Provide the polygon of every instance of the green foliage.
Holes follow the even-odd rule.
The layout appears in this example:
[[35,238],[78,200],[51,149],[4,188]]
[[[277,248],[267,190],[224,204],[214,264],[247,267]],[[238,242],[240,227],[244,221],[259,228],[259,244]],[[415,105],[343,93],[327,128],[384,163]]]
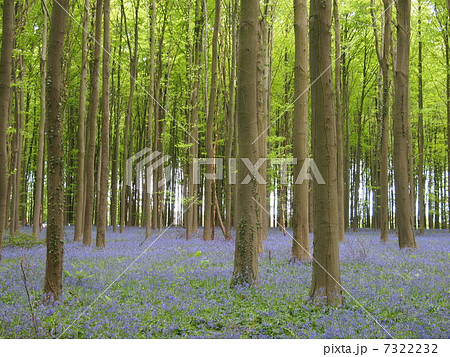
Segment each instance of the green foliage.
[[7,236],[4,242],[5,246],[14,247],[31,248],[35,246],[44,245],[45,243],[45,239],[40,238],[36,238],[34,235],[20,232],[10,235]]

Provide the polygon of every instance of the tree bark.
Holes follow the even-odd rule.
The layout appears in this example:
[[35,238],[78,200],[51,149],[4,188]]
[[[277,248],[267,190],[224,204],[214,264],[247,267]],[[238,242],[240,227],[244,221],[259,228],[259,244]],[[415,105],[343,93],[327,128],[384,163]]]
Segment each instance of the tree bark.
[[62,277],[64,242],[63,216],[64,210],[63,164],[62,130],[61,95],[62,58],[64,46],[64,38],[67,16],[68,0],[60,0],[58,3],[54,1],[50,27],[48,54],[47,81],[47,118],[48,162],[47,183],[48,205],[47,247],[44,292],[51,299],[58,300],[62,292]]
[[[154,94],[155,64],[154,58],[155,50],[155,36],[156,14],[156,4],[155,0],[152,0],[151,5],[151,9],[150,52],[150,72],[149,95],[148,120],[148,146],[150,149],[152,142],[152,130],[154,119],[154,112],[155,108],[154,101]],[[152,229],[151,202],[150,177],[147,170],[146,170],[146,181],[145,192],[146,196],[145,205],[146,218],[145,222],[146,232],[146,239],[150,238]]]
[[[229,100],[227,104],[227,119],[226,123],[227,127],[226,146],[225,150],[226,152],[226,161],[228,165],[232,156],[233,140],[238,140],[234,138],[235,116],[235,91],[236,69],[237,33],[237,22],[238,0],[234,0],[231,11],[232,23],[231,47],[232,45],[231,56],[229,84]],[[225,229],[225,238],[227,241],[232,239],[231,231],[232,221],[232,189],[233,185],[229,182],[231,177],[227,176],[225,199],[226,208]],[[228,169],[228,175],[231,173]]]
[[417,246],[413,229],[413,215],[410,195],[412,191],[410,178],[412,174],[410,164],[411,160],[408,140],[411,138],[411,127],[409,111],[409,67],[410,33],[410,17],[411,5],[410,0],[399,0],[396,2],[397,10],[397,45],[396,62],[394,80],[394,123],[393,127],[394,137],[394,168],[395,190],[396,216],[397,228],[400,248],[416,248]]
[[[450,198],[450,45],[449,40],[450,34],[449,36],[450,24],[450,0],[447,0],[447,15],[448,13],[447,20],[446,35],[444,39],[445,43],[446,70],[447,75],[446,76],[446,98],[447,104],[446,102],[447,116],[447,154],[448,160],[447,173],[448,195],[446,196]],[[449,214],[448,228],[450,229],[450,216]]]
[[423,72],[423,65],[422,67],[423,59],[422,45],[421,22],[421,4],[419,1],[418,8],[418,17],[419,15],[418,24],[418,111],[419,109],[418,118],[418,153],[419,157],[418,172],[418,182],[419,218],[419,233],[424,235],[425,229],[425,179],[423,171],[424,161],[424,138],[423,115],[423,80],[422,76]]
[[80,89],[79,108],[77,142],[78,140],[78,155],[76,205],[74,241],[80,242],[82,240],[85,208],[85,196],[84,196],[86,187],[85,180],[85,138],[86,134],[85,125],[86,103],[88,60],[88,48],[87,50],[88,34],[87,30],[89,23],[89,11],[91,0],[85,0],[84,5],[84,10],[82,24],[82,56],[80,82]]
[[138,0],[135,9],[135,29],[134,34],[135,38],[134,48],[132,52],[127,27],[127,23],[123,1],[121,2],[122,12],[124,17],[125,29],[130,57],[130,90],[128,100],[127,111],[125,121],[122,166],[122,182],[120,206],[120,233],[123,233],[125,224],[129,224],[132,218],[130,214],[127,222],[127,209],[131,204],[131,202],[128,205],[128,198],[131,201],[130,189],[127,185],[127,175],[131,175],[131,173],[127,173],[127,167],[126,162],[129,156],[130,136],[130,131],[132,128],[132,122],[133,102],[137,72],[138,32],[138,23],[139,1]]
[[319,184],[314,180],[314,259],[311,289],[309,294],[313,300],[323,300],[330,305],[340,305],[342,301],[342,293],[340,283],[339,244],[339,233],[337,189],[336,125],[333,92],[333,84],[331,66],[331,20],[332,0],[310,0],[310,74],[312,86],[311,91],[313,134],[313,146],[314,158],[326,184]]
[[[218,37],[220,22],[220,0],[215,0],[215,14],[214,29],[212,41],[212,54],[211,75],[210,92],[206,128],[206,150],[207,158],[213,158],[213,142],[212,144],[213,137],[214,119],[217,90],[217,71],[218,49]],[[213,206],[212,181],[205,177],[205,181],[204,224],[203,239],[207,241],[213,239],[212,226],[213,225],[212,218]],[[210,177],[214,175],[213,169],[213,165],[206,165],[206,174]]]
[[338,4],[338,0],[333,0],[334,35],[335,49],[335,83],[336,127],[337,159],[338,176],[337,177],[338,212],[339,226],[339,236],[341,242],[345,241],[345,235],[344,190],[344,159],[342,109],[341,100],[341,55],[340,32],[339,9]]
[[293,235],[292,260],[309,261],[311,257],[310,253],[308,199],[308,189],[309,181],[305,180],[301,183],[295,181],[299,177],[300,171],[308,155],[308,51],[307,0],[294,0],[294,20],[295,42],[295,71],[294,96],[295,100],[294,107],[293,130],[293,157],[297,159],[297,163],[294,167],[294,196],[292,204],[294,209],[293,216]]
[[2,245],[5,228],[7,213],[8,161],[7,148],[7,130],[10,114],[11,86],[12,55],[14,39],[14,0],[4,0],[3,5],[2,40],[1,56],[0,59],[0,264],[2,256]]
[[[240,0],[240,18],[237,97],[237,116],[239,152],[240,158],[248,158],[252,163],[256,163],[258,155],[258,147],[253,144],[258,134],[256,115],[257,107],[256,80],[257,55],[258,51],[258,18],[260,14],[259,0]],[[258,229],[258,212],[261,208],[258,204],[258,186],[254,177],[248,185],[242,183],[247,174],[251,175],[244,165],[241,159],[239,165],[237,182],[238,198],[235,251],[233,276],[231,285],[247,284],[254,285],[258,279],[258,239],[257,235]]]
[[92,236],[94,201],[95,196],[94,194],[95,184],[94,180],[95,176],[95,154],[97,127],[98,106],[99,98],[99,79],[101,55],[100,49],[102,38],[102,0],[96,0],[95,35],[92,68],[90,83],[91,91],[90,96],[88,120],[88,139],[86,148],[87,152],[85,163],[86,180],[85,213],[83,228],[83,244],[88,246],[92,244]]
[[41,111],[39,128],[38,141],[37,166],[36,171],[36,186],[34,200],[33,225],[33,234],[36,238],[39,234],[41,229],[41,219],[43,192],[44,160],[45,138],[45,126],[46,116],[45,107],[46,99],[45,95],[46,87],[46,67],[47,45],[47,34],[48,30],[47,19],[47,11],[46,0],[42,0],[43,19],[42,38],[42,44],[40,64],[41,84],[41,92],[40,99]]
[[102,248],[106,246],[107,210],[108,189],[109,169],[109,144],[110,122],[110,112],[109,105],[110,91],[109,87],[110,67],[110,0],[104,0],[103,8],[104,14],[103,54],[102,93],[102,126],[101,141],[102,145],[101,156],[100,179],[99,206],[97,225],[96,247]]
[[193,52],[194,72],[190,102],[191,106],[190,119],[190,127],[192,135],[188,137],[190,142],[188,169],[188,195],[186,221],[186,239],[190,239],[191,235],[197,233],[198,229],[198,218],[197,214],[198,210],[198,206],[196,202],[198,198],[198,185],[195,184],[193,180],[194,172],[193,160],[198,156],[198,128],[199,106],[199,91],[201,71],[201,60],[202,34],[203,18],[200,13],[200,0],[196,0],[194,36]]
[[[388,242],[389,214],[388,200],[389,194],[389,174],[388,170],[389,158],[389,137],[390,81],[390,64],[389,60],[392,47],[392,30],[391,26],[392,18],[392,0],[383,0],[384,10],[382,40],[381,47],[378,42],[378,35],[376,27],[374,25],[374,32],[376,44],[376,48],[377,56],[382,75],[382,92],[381,115],[381,138],[380,161],[380,239],[384,242]],[[372,19],[375,23],[375,17],[372,4],[371,9]]]

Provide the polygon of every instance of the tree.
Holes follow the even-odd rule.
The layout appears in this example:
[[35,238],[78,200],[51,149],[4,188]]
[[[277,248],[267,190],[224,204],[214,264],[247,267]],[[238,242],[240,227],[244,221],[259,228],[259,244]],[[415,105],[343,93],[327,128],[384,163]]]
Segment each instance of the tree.
[[[307,4],[306,0],[294,0],[294,20],[295,42],[295,81],[294,96],[295,100],[294,107],[293,130],[293,155],[297,160],[294,171],[294,178],[299,177],[300,171],[308,155],[308,56]],[[309,260],[310,256],[308,200],[308,179],[301,182],[294,182],[294,194],[293,205],[294,209],[293,220],[293,237],[292,258],[296,260]]]
[[[148,119],[148,147],[151,147],[152,139],[152,130],[154,115],[154,93],[155,67],[155,63],[154,59],[155,51],[155,35],[156,13],[156,4],[155,0],[152,0],[151,5],[151,19],[150,42],[150,73],[149,96]],[[146,169],[146,184],[145,188],[146,198],[146,219],[145,223],[146,229],[146,239],[150,238],[151,234],[151,225],[152,221],[151,212],[151,203],[150,180],[149,173]]]
[[[220,0],[215,0],[215,16],[214,29],[212,43],[212,53],[211,76],[210,94],[208,106],[206,133],[206,148],[207,158],[213,158],[213,146],[212,142],[215,110],[217,91],[217,71],[218,49],[218,38],[220,22]],[[203,240],[210,240],[213,238],[212,231],[213,204],[212,184],[211,179],[205,177],[205,200],[204,205],[205,209],[204,214],[204,225]],[[210,178],[213,174],[213,165],[206,165],[206,172]]]
[[233,276],[231,286],[242,284],[254,285],[258,279],[258,242],[257,229],[260,206],[258,204],[258,185],[254,176],[248,184],[242,183],[249,173],[241,159],[248,159],[255,165],[258,155],[258,147],[253,143],[258,134],[256,115],[257,100],[256,93],[256,75],[258,44],[257,31],[260,11],[259,0],[240,0],[240,20],[237,89],[237,123],[238,129],[239,161],[237,183],[238,209],[236,227],[236,237]]
[[122,182],[120,208],[120,233],[123,233],[125,225],[127,221],[127,201],[129,197],[129,188],[126,183],[127,175],[127,168],[126,162],[129,155],[129,133],[131,129],[131,123],[133,107],[133,100],[134,96],[137,72],[138,34],[138,21],[139,5],[140,1],[138,0],[135,7],[134,46],[134,50],[132,50],[127,26],[127,22],[123,1],[121,1],[121,9],[124,19],[125,29],[130,59],[130,87],[124,131],[124,138],[122,166]]
[[94,204],[95,176],[95,153],[97,130],[98,102],[99,102],[99,79],[101,55],[102,15],[102,0],[96,0],[95,27],[94,47],[93,51],[92,70],[90,80],[90,98],[88,112],[88,128],[85,166],[86,181],[85,200],[85,212],[83,227],[83,244],[88,246],[92,244],[92,232]]
[[82,54],[80,82],[80,90],[77,139],[78,143],[78,156],[77,179],[76,207],[75,218],[75,224],[74,241],[81,241],[82,239],[85,208],[85,192],[86,188],[85,179],[85,145],[86,147],[85,138],[86,134],[85,125],[86,102],[88,53],[87,44],[88,46],[88,35],[89,11],[91,0],[85,0],[82,24],[83,29],[82,34],[82,43],[81,48]]
[[[231,12],[231,55],[230,66],[229,89],[228,94],[229,98],[226,110],[227,115],[226,120],[227,136],[226,134],[225,150],[226,162],[228,162],[232,155],[235,124],[235,92],[236,70],[237,34],[237,13],[239,5],[238,0],[231,0],[232,5],[230,10]],[[232,185],[229,179],[226,185],[225,201],[226,207],[225,230],[225,240],[231,240],[232,212]],[[228,174],[230,174],[230,170],[228,170]]]
[[46,89],[46,67],[47,45],[47,9],[46,0],[42,0],[43,17],[42,38],[41,61],[40,60],[41,83],[41,94],[40,96],[41,112],[39,128],[37,161],[36,176],[36,185],[34,205],[33,226],[33,233],[36,237],[39,235],[41,226],[41,220],[43,191],[44,161],[45,135],[45,121],[46,117],[45,106],[46,99],[45,95]]
[[410,41],[410,17],[411,5],[410,0],[399,0],[396,2],[397,12],[397,46],[394,79],[394,97],[393,110],[394,122],[393,126],[394,142],[394,150],[393,154],[394,168],[395,191],[396,221],[400,248],[416,248],[417,246],[413,229],[413,215],[410,196],[412,188],[410,186],[412,173],[410,164],[412,157],[410,156],[409,141],[411,137],[411,127],[409,111],[409,63]]
[[51,299],[58,300],[62,292],[62,277],[64,242],[64,229],[63,224],[64,202],[63,167],[61,93],[62,61],[68,4],[69,0],[61,0],[58,2],[54,1],[50,25],[48,54],[47,81],[47,132],[48,154],[48,168],[47,173],[48,181],[47,185],[48,203],[47,247],[44,292]]
[[110,0],[104,0],[103,8],[104,14],[103,58],[102,91],[102,124],[101,143],[102,147],[101,154],[100,182],[99,203],[99,207],[97,223],[97,229],[96,246],[101,248],[106,246],[106,241],[105,237],[107,224],[107,208],[108,190],[109,168],[109,144],[110,122],[110,118],[109,101],[110,97],[109,93],[110,61]]
[[313,156],[326,184],[319,184],[314,180],[314,257],[311,289],[309,294],[313,300],[325,300],[328,305],[339,305],[343,302],[340,282],[339,249],[339,232],[337,190],[336,126],[333,93],[333,86],[331,66],[331,20],[332,0],[310,0],[310,79],[312,84],[311,91],[313,146]]
[[7,134],[7,130],[10,113],[9,104],[11,97],[11,82],[12,56],[14,37],[14,0],[4,0],[3,5],[2,44],[0,62],[0,263],[2,257],[1,252],[7,214],[7,195],[8,177]]
[[424,138],[423,115],[423,57],[422,44],[421,21],[421,4],[419,0],[418,11],[418,41],[419,39],[418,48],[418,107],[419,111],[418,116],[418,153],[419,157],[418,172],[418,196],[419,200],[418,204],[419,212],[419,233],[423,235],[425,228],[425,188],[424,165]]
[[193,179],[194,173],[194,167],[193,160],[198,156],[198,129],[199,107],[200,103],[199,98],[199,92],[201,72],[201,57],[203,17],[200,12],[200,0],[196,0],[195,9],[194,34],[193,45],[193,74],[192,87],[190,99],[189,127],[191,130],[191,134],[188,139],[190,144],[189,150],[188,169],[188,185],[187,192],[188,196],[186,216],[186,239],[189,239],[191,235],[197,233],[198,229],[198,207],[197,202],[198,188]]
[[[377,29],[374,24],[375,43],[377,56],[382,75],[381,132],[380,168],[380,237],[385,243],[388,239],[388,231],[389,215],[388,206],[389,184],[388,168],[389,158],[389,119],[390,97],[390,68],[389,61],[392,45],[392,31],[391,27],[392,17],[392,0],[383,0],[384,9],[382,39],[382,46],[379,45],[379,38]],[[372,22],[375,24],[374,5],[372,0],[371,9]]]
[[339,231],[340,240],[341,242],[345,240],[345,206],[344,202],[345,198],[344,171],[344,153],[343,130],[342,114],[341,95],[341,54],[340,31],[339,11],[338,0],[333,0],[334,35],[335,49],[335,88],[336,122],[337,159],[338,175],[337,179],[338,209]]

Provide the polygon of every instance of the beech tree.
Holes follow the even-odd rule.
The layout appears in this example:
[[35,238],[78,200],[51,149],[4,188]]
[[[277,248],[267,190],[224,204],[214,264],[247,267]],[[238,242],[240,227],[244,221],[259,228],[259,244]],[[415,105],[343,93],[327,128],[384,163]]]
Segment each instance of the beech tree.
[[389,178],[388,167],[389,161],[389,127],[390,105],[390,57],[392,46],[392,31],[391,27],[392,17],[392,0],[383,0],[383,7],[382,40],[380,45],[378,31],[375,22],[374,2],[372,0],[371,5],[371,14],[374,27],[375,44],[377,56],[382,76],[381,103],[381,134],[380,167],[380,237],[382,241],[388,241],[388,234],[389,214],[388,210]]
[[[255,164],[258,157],[258,146],[252,143],[257,139],[258,131],[256,116],[257,99],[256,94],[256,75],[258,44],[257,30],[260,11],[259,0],[240,0],[240,19],[237,88],[237,116],[239,157],[246,159]],[[254,285],[258,279],[258,240],[257,229],[260,206],[258,200],[258,186],[254,175],[248,184],[243,183],[247,175],[251,175],[241,159],[239,159],[237,181],[237,197],[239,201],[236,226],[236,240],[235,245],[234,268],[232,282],[232,286],[238,284],[245,284]]]
[[63,170],[62,123],[61,101],[62,57],[64,46],[64,38],[66,27],[68,0],[62,0],[58,2],[54,1],[50,24],[47,76],[47,136],[48,152],[47,187],[48,199],[47,203],[48,207],[47,246],[44,292],[51,299],[58,300],[62,292],[62,277],[64,242],[64,201]]
[[45,95],[46,91],[46,67],[47,45],[47,6],[46,0],[42,0],[43,21],[42,36],[42,43],[40,67],[41,81],[41,93],[40,97],[41,111],[38,139],[38,147],[36,175],[36,188],[34,204],[33,227],[33,234],[37,237],[40,232],[41,222],[43,191],[42,193],[44,172],[44,159],[45,137],[45,126],[46,118],[45,105],[46,99]]
[[312,282],[310,291],[310,295],[313,300],[322,300],[331,305],[340,305],[342,301],[342,293],[340,283],[339,248],[339,233],[337,189],[336,123],[333,93],[333,84],[331,66],[331,21],[332,1],[310,0],[310,31],[309,35],[310,47],[310,68],[312,119],[313,151],[317,166],[323,177],[325,184],[319,184],[314,180],[314,256]]
[[[215,0],[215,13],[214,30],[212,42],[212,53],[211,76],[210,95],[209,97],[206,128],[206,150],[207,158],[213,158],[213,146],[212,142],[213,138],[213,130],[217,90],[217,72],[218,50],[218,38],[220,22],[220,0]],[[204,218],[204,223],[203,240],[210,240],[213,238],[212,227],[213,222],[212,221],[214,207],[213,205],[212,180],[208,178],[205,178],[205,200],[204,205],[205,209]],[[207,174],[213,175],[213,165],[207,165]]]
[[86,102],[87,80],[88,64],[88,34],[89,16],[91,0],[85,0],[84,5],[84,9],[82,23],[83,28],[81,49],[82,53],[81,65],[80,86],[79,108],[78,121],[77,143],[78,147],[77,187],[76,196],[75,228],[74,237],[74,241],[82,241],[83,228],[85,209],[85,192],[86,188],[85,179],[85,166],[86,142],[85,138],[86,134],[85,126]]
[[409,110],[409,65],[410,43],[410,17],[411,5],[410,0],[399,0],[396,2],[397,12],[397,43],[396,58],[394,76],[393,130],[394,138],[394,150],[393,157],[394,167],[395,189],[396,222],[400,248],[416,248],[417,246],[413,229],[413,215],[410,196],[412,189],[410,185],[412,173],[411,170],[411,152],[409,147],[411,136],[411,124]]
[[[294,172],[294,178],[299,177],[300,171],[308,155],[308,57],[308,42],[307,19],[307,2],[304,0],[294,0],[294,20],[295,42],[295,85],[294,96],[295,100],[294,107],[293,130],[293,154],[297,161]],[[310,260],[310,253],[308,211],[308,191],[309,181],[305,179],[302,183],[298,182],[294,182],[294,198],[293,203],[294,207],[293,218],[293,245],[292,249],[293,259],[302,260]]]
[[99,81],[101,58],[102,24],[102,0],[96,0],[95,23],[95,32],[93,48],[93,52],[92,67],[90,79],[90,96],[87,121],[88,125],[87,130],[87,140],[85,166],[86,181],[85,200],[85,204],[83,226],[84,230],[83,235],[83,244],[90,246],[92,243],[92,232],[94,212],[95,194],[95,154],[97,130],[97,122],[99,98]]
[[109,107],[110,93],[109,85],[110,69],[110,0],[104,0],[103,6],[104,18],[103,56],[102,90],[102,109],[101,156],[100,176],[99,205],[97,224],[97,229],[96,246],[101,248],[106,246],[107,212],[108,188],[109,172],[109,151],[110,121],[110,111]]
[[3,5],[2,40],[2,44],[0,62],[0,263],[2,256],[2,245],[7,217],[7,197],[8,175],[7,137],[7,130],[10,113],[9,108],[9,104],[11,96],[11,82],[12,56],[14,36],[14,0],[4,0]]

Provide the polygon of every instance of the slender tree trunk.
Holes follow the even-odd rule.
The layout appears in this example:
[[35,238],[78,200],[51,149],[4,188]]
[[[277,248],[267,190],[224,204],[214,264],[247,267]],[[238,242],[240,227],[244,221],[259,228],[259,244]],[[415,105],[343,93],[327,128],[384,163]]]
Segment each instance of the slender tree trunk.
[[189,139],[191,145],[189,149],[188,176],[188,205],[186,217],[186,239],[189,239],[191,235],[197,233],[198,229],[198,218],[197,214],[198,210],[198,206],[196,202],[198,198],[198,185],[194,183],[194,170],[193,161],[198,155],[198,128],[199,106],[199,91],[201,71],[201,62],[202,34],[203,19],[200,13],[200,0],[196,0],[194,36],[193,53],[194,71],[191,97],[190,100],[191,107],[190,120],[191,135]]
[[[231,47],[232,45],[231,56],[229,84],[229,100],[227,106],[227,119],[226,123],[227,127],[226,148],[225,147],[226,155],[226,162],[228,163],[232,156],[233,140],[234,136],[235,116],[235,91],[236,69],[237,32],[237,22],[238,0],[234,0],[233,5],[231,10],[232,24]],[[232,212],[232,189],[233,185],[229,182],[231,177],[227,176],[225,199],[226,203],[225,234],[225,240],[231,240]],[[231,174],[229,170],[227,174]]]
[[2,256],[2,244],[6,221],[7,213],[8,161],[7,148],[7,129],[10,115],[11,85],[12,57],[14,38],[14,0],[3,0],[3,7],[2,42],[0,62],[0,264]]
[[[253,144],[258,134],[256,115],[257,110],[256,75],[258,44],[258,18],[260,13],[259,0],[241,0],[240,7],[239,54],[238,62],[237,115],[239,154],[241,158],[248,158],[252,163],[256,163],[258,155],[258,147]],[[242,183],[247,174],[251,175],[245,167],[241,159],[239,165],[237,182],[238,198],[238,211],[237,215],[235,252],[232,285],[241,284],[254,285],[258,279],[258,256],[257,252],[258,242],[257,232],[258,218],[258,212],[261,208],[258,204],[258,186],[254,178],[247,184]]]
[[376,18],[374,12],[374,4],[372,0],[371,5],[371,15],[374,26],[375,47],[382,76],[381,115],[381,138],[380,161],[380,215],[379,219],[380,233],[380,239],[384,242],[388,241],[389,215],[388,203],[389,191],[389,174],[388,170],[389,156],[389,119],[390,97],[390,78],[389,57],[391,52],[392,40],[392,31],[391,27],[392,17],[392,0],[383,0],[384,9],[383,14],[383,20],[382,43],[380,47],[379,43],[379,39],[377,27],[375,26]]
[[338,176],[337,180],[338,190],[338,202],[339,224],[339,234],[341,243],[345,240],[345,227],[344,198],[345,200],[344,191],[344,154],[343,131],[341,95],[341,55],[340,30],[338,0],[333,0],[334,35],[335,39],[335,82],[336,128],[337,150],[337,158]]
[[109,89],[110,65],[110,0],[104,0],[103,8],[104,12],[103,57],[102,90],[102,126],[101,141],[102,145],[101,156],[100,179],[99,206],[97,225],[97,229],[96,246],[101,248],[105,247],[106,243],[107,211],[108,188],[109,170],[109,144],[110,122],[110,116],[109,103],[110,93]]
[[[80,82],[80,91],[78,125],[78,132],[77,136],[78,146],[77,188],[77,191],[75,219],[75,224],[74,241],[81,241],[82,239],[84,221],[85,205],[85,199],[84,195],[86,187],[85,182],[85,139],[86,135],[85,124],[86,104],[88,53],[87,45],[88,35],[87,30],[82,30],[82,56]],[[82,24],[83,29],[87,29],[89,24],[89,11],[91,0],[85,0],[84,5],[84,10]]]
[[328,305],[339,305],[343,302],[340,281],[338,204],[337,199],[337,178],[336,127],[331,66],[331,22],[332,0],[311,0],[310,15],[310,74],[312,83],[316,82],[311,89],[312,116],[313,130],[313,151],[317,166],[323,177],[325,184],[314,183],[314,257],[312,281],[310,295],[313,300],[325,300]]
[[[131,201],[130,188],[127,182],[127,177],[133,173],[127,173],[127,167],[126,163],[129,155],[130,139],[130,131],[132,128],[132,122],[133,102],[137,72],[138,30],[138,23],[139,1],[138,0],[135,9],[135,29],[134,33],[135,39],[133,52],[132,52],[127,29],[127,21],[125,15],[125,10],[122,2],[121,4],[123,16],[124,16],[125,28],[130,56],[130,87],[124,131],[124,139],[122,165],[122,181],[120,207],[120,233],[123,233],[125,225],[130,223],[132,219],[130,213],[127,221],[127,208],[131,206]],[[127,206],[128,200],[130,200],[129,204]]]
[[[111,174],[112,178],[111,199],[111,223],[114,233],[116,233],[117,229],[118,189],[119,161],[119,149],[120,127],[119,129],[121,112],[121,70],[120,66],[117,66],[117,88],[114,95],[115,111],[114,137],[113,144],[112,172]],[[123,16],[122,12],[120,16],[119,35],[118,57],[121,58],[122,50],[122,42]]]
[[301,183],[295,181],[299,177],[300,171],[308,155],[308,51],[307,0],[294,0],[294,20],[295,42],[295,71],[294,96],[295,100],[294,107],[293,130],[293,156],[298,160],[294,170],[294,191],[293,206],[294,210],[293,217],[293,236],[292,259],[297,260],[310,260],[309,224],[308,201],[308,187],[309,181],[305,180]]
[[[218,49],[218,37],[220,22],[220,0],[215,0],[215,14],[214,29],[212,41],[212,56],[211,73],[210,94],[208,106],[208,111],[206,127],[206,150],[207,158],[213,158],[213,145],[212,141],[213,139],[214,117],[216,101],[217,87],[217,71]],[[212,190],[212,182],[208,177],[212,177],[214,174],[213,169],[213,165],[206,165],[206,174],[209,176],[205,178],[205,200],[204,205],[205,209],[204,216],[204,226],[203,239],[207,241],[213,239],[212,226],[213,199]]]
[[63,216],[64,210],[63,164],[62,130],[61,91],[62,61],[68,4],[69,0],[60,0],[58,4],[54,0],[50,26],[47,75],[47,115],[48,161],[48,180],[47,184],[48,206],[47,249],[44,292],[51,299],[58,300],[62,292],[62,277],[64,242]]
[[[267,91],[268,82],[266,78],[269,75],[266,67],[267,63],[268,49],[268,37],[269,25],[267,20],[269,12],[269,4],[268,0],[264,0],[264,7],[259,21],[258,32],[258,40],[259,48],[257,60],[257,111],[258,139],[257,141],[259,154],[258,159],[262,158],[265,159],[267,155],[267,133],[268,125]],[[265,183],[262,183],[258,185],[259,191],[259,195],[261,207],[258,220],[260,221],[259,232],[258,253],[263,253],[263,242],[267,237],[268,225],[267,202],[267,187]],[[265,161],[258,170],[264,182],[267,178],[267,164]]]
[[[450,0],[447,0],[447,8],[448,14],[447,18],[446,35],[444,36],[445,46],[446,70],[446,90],[447,128],[447,155],[448,159],[447,174],[448,194],[447,196],[449,200],[450,200],[450,45],[449,40],[450,34],[449,36],[450,24]],[[450,229],[450,216],[449,214],[448,228]],[[449,202],[450,207],[450,201]]]
[[[13,77],[14,77],[16,86],[14,87],[15,97],[15,132],[12,144],[12,148],[11,163],[12,167],[11,172],[11,182],[12,194],[10,210],[11,210],[10,219],[10,229],[11,235],[19,231],[19,211],[21,179],[23,144],[24,112],[24,87],[23,76],[24,69],[23,60],[23,56],[21,53],[17,59],[17,73],[16,71],[13,65]],[[17,22],[22,21],[21,16],[23,15],[19,15]],[[18,79],[14,74],[18,73]]]
[[85,163],[86,181],[85,212],[83,228],[83,244],[88,246],[92,244],[92,233],[93,221],[95,180],[95,152],[97,128],[97,122],[99,95],[99,79],[101,55],[102,19],[102,0],[96,0],[95,37],[93,54],[92,71],[90,81],[90,85],[91,91],[90,96],[88,120],[88,127],[87,153]]
[[395,189],[396,215],[397,226],[400,248],[416,248],[417,246],[413,229],[413,214],[410,196],[412,192],[410,177],[412,175],[410,162],[411,160],[408,140],[411,138],[411,126],[409,112],[409,61],[410,27],[410,17],[411,5],[410,0],[400,0],[396,1],[397,11],[397,45],[396,62],[394,80],[394,123],[393,127],[394,139],[394,167]]
[[44,164],[45,134],[45,126],[46,116],[45,107],[46,99],[45,95],[46,87],[46,67],[47,45],[47,9],[46,0],[42,0],[43,19],[42,38],[42,44],[40,64],[41,84],[41,90],[40,101],[41,111],[39,128],[38,141],[37,166],[36,171],[36,186],[34,201],[33,226],[33,234],[36,238],[39,234],[41,229],[41,223],[40,219],[41,217],[43,193],[42,190],[43,186]]
[[[155,0],[152,0],[151,5],[151,9],[150,52],[150,73],[149,96],[148,119],[148,147],[151,147],[152,141],[152,130],[154,119],[154,112],[155,108],[154,103],[154,94],[155,64],[154,58],[155,50],[155,35],[156,13],[156,4]],[[152,226],[151,225],[152,221],[151,212],[151,191],[150,178],[148,170],[146,170],[146,181],[145,191],[146,195],[145,206],[146,218],[145,222],[146,232],[146,239],[150,238]]]
[[418,148],[419,154],[418,177],[418,181],[419,214],[419,233],[423,234],[425,230],[425,178],[423,173],[424,159],[424,138],[423,115],[423,91],[422,66],[423,58],[421,28],[421,4],[419,1],[418,12],[419,19],[418,20],[418,65],[418,105],[419,109],[418,120]]

